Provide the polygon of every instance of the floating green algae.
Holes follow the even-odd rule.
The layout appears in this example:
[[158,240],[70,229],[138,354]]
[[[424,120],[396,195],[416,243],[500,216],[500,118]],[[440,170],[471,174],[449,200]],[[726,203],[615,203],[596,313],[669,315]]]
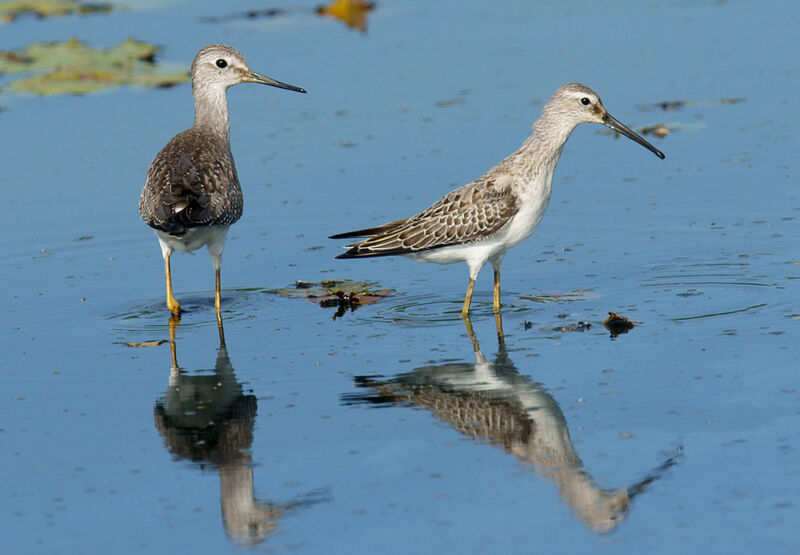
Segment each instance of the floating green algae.
[[10,23],[23,16],[30,15],[38,18],[55,17],[60,17],[73,14],[100,13],[106,13],[112,10],[112,5],[101,3],[83,3],[76,0],[13,0],[11,1],[0,2],[0,23]]
[[147,87],[168,87],[187,81],[189,77],[188,72],[163,72],[154,61],[160,47],[130,38],[112,47],[105,49],[94,48],[73,37],[66,41],[38,42],[30,44],[24,49],[12,51],[0,51],[0,74],[33,74],[10,82],[4,87],[14,92],[41,95],[72,94],[84,94],[115,86],[132,85]]

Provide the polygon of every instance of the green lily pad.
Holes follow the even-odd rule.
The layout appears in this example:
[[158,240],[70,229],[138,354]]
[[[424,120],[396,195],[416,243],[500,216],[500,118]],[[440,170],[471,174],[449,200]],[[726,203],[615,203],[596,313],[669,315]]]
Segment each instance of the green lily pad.
[[0,51],[0,74],[34,74],[10,82],[6,87],[15,92],[42,95],[67,94],[84,94],[113,86],[130,85],[149,87],[168,87],[187,81],[190,75],[185,71],[162,72],[154,60],[161,47],[130,38],[108,49],[97,49],[73,38],[66,41],[36,42],[18,51]]
[[83,3],[76,0],[14,0],[10,1],[0,2],[0,23],[9,23],[25,15],[32,15],[39,18],[64,16],[73,14],[100,13],[109,13],[112,9],[111,4],[95,3]]

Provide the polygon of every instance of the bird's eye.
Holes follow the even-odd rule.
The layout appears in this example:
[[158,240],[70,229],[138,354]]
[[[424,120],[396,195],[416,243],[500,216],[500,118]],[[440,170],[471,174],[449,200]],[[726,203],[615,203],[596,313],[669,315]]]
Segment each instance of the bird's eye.
[[216,62],[216,66],[219,68],[223,68],[227,67],[228,64],[226,60],[224,59],[218,59]]
[[587,105],[591,104],[591,102],[589,98],[585,97],[584,96],[581,100],[581,102],[583,105]]

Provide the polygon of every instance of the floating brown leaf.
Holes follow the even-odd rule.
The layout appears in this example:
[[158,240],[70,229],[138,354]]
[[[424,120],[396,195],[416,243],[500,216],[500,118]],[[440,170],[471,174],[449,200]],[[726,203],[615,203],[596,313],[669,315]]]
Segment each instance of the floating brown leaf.
[[618,335],[626,333],[635,327],[634,322],[625,317],[613,312],[609,312],[609,317],[603,321],[603,324],[610,333],[612,338],[617,337]]
[[335,0],[329,4],[320,6],[316,8],[316,12],[320,15],[329,16],[337,19],[341,21],[349,27],[364,32],[366,29],[366,22],[367,14],[375,8],[375,3],[363,0]]

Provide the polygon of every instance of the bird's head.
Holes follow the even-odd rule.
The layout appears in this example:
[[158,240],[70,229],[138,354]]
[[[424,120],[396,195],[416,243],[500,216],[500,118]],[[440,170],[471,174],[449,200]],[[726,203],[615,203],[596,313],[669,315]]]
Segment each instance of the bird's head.
[[225,89],[236,84],[249,82],[263,84],[304,93],[304,89],[278,81],[252,71],[247,64],[243,55],[235,49],[227,45],[215,44],[203,48],[196,56],[192,64],[192,82],[194,87],[201,86],[208,86],[221,87]]
[[636,142],[648,149],[663,160],[664,154],[634,131],[630,129],[608,113],[597,93],[585,85],[578,83],[568,83],[557,90],[545,107],[544,112],[557,120],[573,127],[583,123],[599,123]]

